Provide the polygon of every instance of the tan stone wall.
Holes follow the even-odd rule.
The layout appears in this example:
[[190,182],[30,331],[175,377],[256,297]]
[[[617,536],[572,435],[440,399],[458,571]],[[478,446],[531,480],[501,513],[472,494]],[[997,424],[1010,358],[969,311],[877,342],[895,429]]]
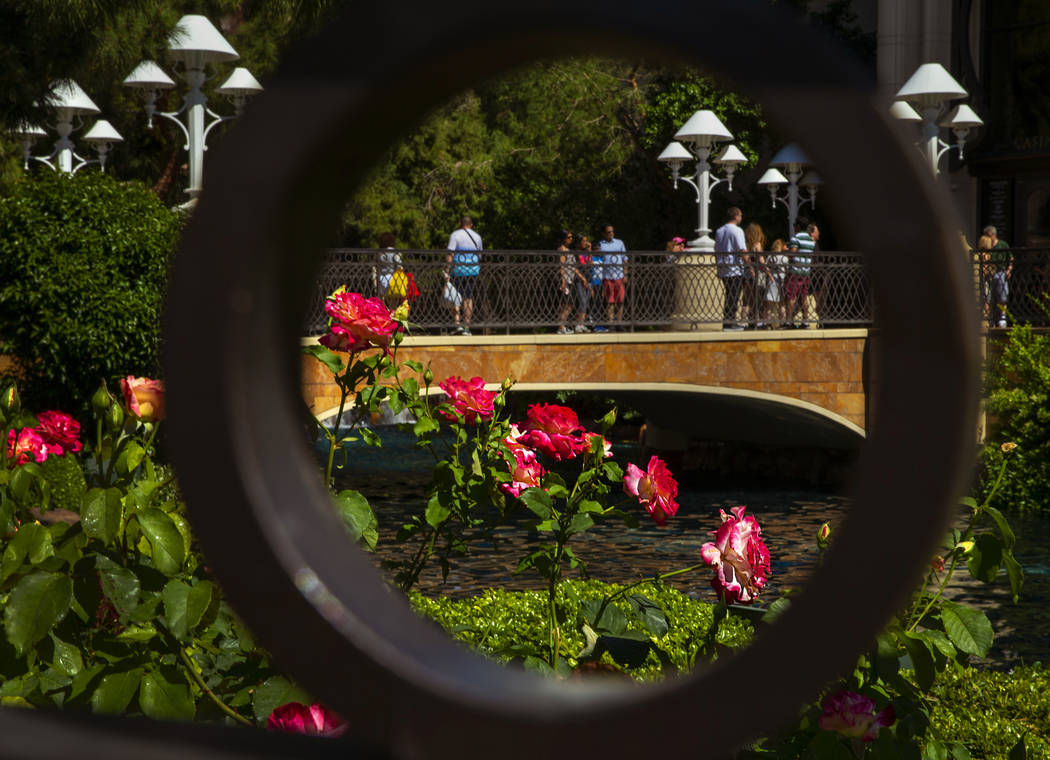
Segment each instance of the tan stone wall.
[[[639,383],[670,382],[744,389],[790,397],[818,405],[866,429],[866,407],[863,383],[863,355],[867,332],[862,330],[809,331],[735,334],[707,333],[673,334],[616,334],[609,336],[482,336],[471,338],[407,339],[399,351],[399,360],[414,359],[432,368],[436,383],[449,376],[482,377],[488,382],[498,382],[510,375],[520,382],[565,383]],[[329,372],[311,357],[304,357],[303,396],[317,414],[337,406],[338,394]]]

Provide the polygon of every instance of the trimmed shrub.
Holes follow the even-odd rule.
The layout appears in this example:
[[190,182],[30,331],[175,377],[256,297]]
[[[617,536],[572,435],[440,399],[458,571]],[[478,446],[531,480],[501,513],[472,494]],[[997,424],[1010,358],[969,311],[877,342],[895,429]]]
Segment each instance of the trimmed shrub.
[[984,469],[980,491],[982,499],[995,485],[1004,458],[999,446],[1006,441],[1016,443],[1018,448],[1009,455],[1013,460],[991,505],[1001,509],[1044,511],[1050,509],[1050,335],[1036,334],[1029,325],[1018,325],[1011,329],[999,355],[991,363],[988,373],[988,390],[987,409],[998,421],[982,453]]
[[121,182],[98,172],[87,171],[71,177],[50,171],[38,171],[13,187],[13,193],[0,201],[0,350],[16,358],[19,386],[30,405],[40,408],[78,409],[104,379],[109,381],[122,374],[159,376],[159,326],[170,261],[181,231],[182,215],[166,208],[143,184]]

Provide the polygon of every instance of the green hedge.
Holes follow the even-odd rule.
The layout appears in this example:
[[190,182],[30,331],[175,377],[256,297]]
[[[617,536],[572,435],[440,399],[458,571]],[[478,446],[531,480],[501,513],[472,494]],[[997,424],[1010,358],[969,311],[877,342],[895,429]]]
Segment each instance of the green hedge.
[[[545,612],[547,601],[545,591],[509,591],[487,588],[481,595],[464,599],[432,598],[416,593],[409,595],[414,608],[437,622],[456,639],[499,661],[510,661],[524,651],[542,650],[548,642]],[[684,671],[690,670],[697,651],[711,624],[713,605],[692,599],[667,584],[644,583],[632,591],[644,595],[662,607],[671,625],[666,635],[653,640],[668,656],[674,667]],[[580,601],[588,599],[600,599],[619,590],[623,586],[593,581],[571,581],[561,584],[557,601],[567,623],[563,628],[567,649],[572,652],[580,652],[586,645],[578,626],[573,624],[580,611]],[[719,628],[718,643],[730,648],[744,646],[754,633],[751,623],[732,614]],[[637,679],[652,679],[660,676],[664,671],[656,655],[651,652],[642,667],[624,669]],[[623,599],[613,603],[624,612],[629,621],[628,630],[643,630],[632,618],[630,605]],[[602,663],[620,669],[607,653],[602,655]]]
[[121,374],[159,375],[158,347],[159,325],[170,261],[181,231],[182,214],[168,210],[148,188],[138,183],[124,183],[90,169],[72,177],[38,169],[12,188],[10,196],[0,199],[0,337],[3,352],[18,358],[23,378],[19,385],[30,406],[80,411],[78,405],[91,396],[103,378],[110,380]]

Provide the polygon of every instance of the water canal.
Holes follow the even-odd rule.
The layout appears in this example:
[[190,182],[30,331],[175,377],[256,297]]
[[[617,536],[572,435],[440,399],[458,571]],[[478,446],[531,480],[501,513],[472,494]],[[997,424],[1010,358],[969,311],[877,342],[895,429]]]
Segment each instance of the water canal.
[[[819,525],[828,520],[834,529],[849,513],[849,499],[837,493],[820,490],[709,486],[695,480],[679,488],[679,514],[662,528],[645,518],[635,530],[611,521],[591,529],[574,540],[573,547],[593,578],[611,582],[626,582],[699,562],[699,548],[719,522],[718,510],[742,504],[759,519],[771,557],[773,575],[765,597],[767,603],[789,588],[802,588],[815,568],[817,553],[814,537]],[[1050,516],[1013,516],[1009,516],[1018,536],[1015,553],[1027,576],[1019,605],[1011,603],[1005,573],[990,587],[973,580],[964,568],[957,572],[947,592],[950,598],[984,608],[996,629],[996,641],[986,664],[1000,669],[1014,664],[1050,661]],[[376,514],[381,532],[377,560],[399,558],[402,551],[393,538],[408,513],[421,509],[433,459],[413,447],[414,436],[392,428],[381,432],[384,448],[369,448],[358,443],[348,445],[351,466],[339,472],[339,488],[356,488],[367,496]],[[498,530],[500,547],[477,545],[470,556],[457,560],[444,584],[436,565],[423,574],[417,588],[425,594],[465,597],[491,586],[517,590],[541,588],[542,584],[535,574],[514,575],[517,562],[539,538],[514,521]],[[708,572],[700,572],[671,581],[690,596],[713,601]],[[637,447],[617,444],[615,454],[620,462],[638,461]]]

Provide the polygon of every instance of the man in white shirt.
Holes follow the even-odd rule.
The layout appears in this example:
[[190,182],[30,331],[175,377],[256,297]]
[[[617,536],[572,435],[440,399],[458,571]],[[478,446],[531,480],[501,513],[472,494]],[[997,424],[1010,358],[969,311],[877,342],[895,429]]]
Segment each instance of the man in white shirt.
[[715,236],[715,246],[717,275],[722,281],[725,291],[723,311],[723,330],[729,331],[744,330],[743,326],[736,322],[736,311],[742,288],[743,274],[740,258],[741,254],[747,255],[747,247],[744,233],[740,226],[742,211],[737,207],[730,207],[727,211],[727,222],[717,230]]
[[481,235],[473,231],[472,217],[463,214],[460,221],[460,227],[452,232],[449,239],[446,273],[461,299],[464,325],[460,325],[458,308],[455,315],[456,334],[471,335],[470,328],[472,316],[474,288],[480,273],[480,261],[479,252],[483,251]]
[[[625,297],[626,273],[625,269],[628,259],[623,241],[614,237],[614,226],[606,225],[603,229],[603,237],[598,246],[603,255],[602,273],[603,280],[602,284],[604,297],[607,304],[607,314],[609,322],[614,324],[623,322]],[[612,329],[618,329],[614,325]]]

